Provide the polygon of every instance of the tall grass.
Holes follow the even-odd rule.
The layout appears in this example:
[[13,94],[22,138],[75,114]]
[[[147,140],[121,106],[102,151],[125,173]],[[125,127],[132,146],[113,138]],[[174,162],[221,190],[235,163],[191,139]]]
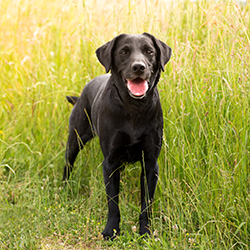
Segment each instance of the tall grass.
[[[172,1],[84,1],[56,0],[52,1],[0,0],[0,118],[0,249],[7,249],[113,249],[249,249],[250,221],[250,178],[249,174],[250,154],[249,136],[250,64],[250,13],[249,4],[242,6],[232,1]],[[85,84],[94,77],[105,72],[95,56],[96,48],[121,33],[139,33],[150,32],[173,48],[173,55],[162,76],[159,86],[164,115],[164,134],[163,147],[159,158],[160,174],[153,208],[152,229],[156,238],[144,240],[137,235],[140,200],[139,177],[140,168],[138,164],[127,166],[122,173],[121,184],[121,236],[111,243],[103,241],[100,233],[105,226],[107,210],[101,163],[103,159],[97,138],[86,146],[78,157],[69,186],[65,189],[61,188],[62,173],[69,115],[72,108],[64,98],[69,94],[79,95]]]

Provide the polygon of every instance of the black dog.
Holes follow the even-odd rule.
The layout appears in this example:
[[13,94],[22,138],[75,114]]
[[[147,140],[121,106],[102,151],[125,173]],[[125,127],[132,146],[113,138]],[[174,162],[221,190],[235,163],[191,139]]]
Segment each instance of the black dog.
[[140,235],[150,234],[149,225],[150,205],[153,198],[158,178],[158,168],[157,159],[161,150],[163,127],[163,116],[157,86],[161,72],[171,56],[171,48],[164,43],[148,33],[137,35],[122,34],[97,49],[96,53],[99,60],[104,66],[107,73],[111,70],[111,74],[103,75],[95,78],[86,85],[80,97],[66,97],[70,103],[75,104],[70,117],[70,129],[66,152],[66,163],[63,180],[68,179],[76,157],[81,148],[96,134],[99,136],[101,148],[104,156],[103,165],[103,171],[108,203],[108,218],[106,226],[102,233],[105,239],[115,238],[114,231],[118,235],[120,231],[119,225],[120,217],[118,202],[120,175],[120,168],[123,163],[133,163],[140,160],[142,166],[141,179],[141,213],[139,218],[140,226]]

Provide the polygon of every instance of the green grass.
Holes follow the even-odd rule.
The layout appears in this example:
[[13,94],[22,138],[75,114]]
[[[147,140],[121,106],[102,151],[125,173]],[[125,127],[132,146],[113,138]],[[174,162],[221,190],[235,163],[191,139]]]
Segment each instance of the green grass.
[[[250,123],[249,107],[250,101],[250,5],[240,6],[233,2],[201,1],[194,3],[187,1],[164,2],[160,1],[58,1],[0,0],[0,150],[0,249],[230,249],[250,249],[250,180],[249,172],[250,158]],[[141,239],[138,234],[138,222],[140,207],[139,164],[127,166],[122,173],[120,206],[121,212],[121,235],[113,242],[103,241],[100,234],[105,227],[107,210],[101,163],[103,158],[97,138],[87,145],[79,155],[68,187],[64,190],[61,185],[65,148],[68,132],[68,120],[72,106],[66,102],[65,96],[71,94],[79,95],[85,84],[94,77],[104,73],[104,69],[97,61],[95,50],[119,33],[139,33],[150,32],[173,48],[173,55],[162,76],[159,86],[164,115],[164,141],[159,159],[160,173],[153,208],[152,228],[155,232],[155,239]]]

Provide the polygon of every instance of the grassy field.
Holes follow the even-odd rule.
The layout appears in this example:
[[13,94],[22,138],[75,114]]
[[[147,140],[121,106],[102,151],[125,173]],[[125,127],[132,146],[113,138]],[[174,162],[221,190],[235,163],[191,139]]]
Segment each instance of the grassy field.
[[[207,1],[194,2],[186,1],[114,1],[88,0],[84,1],[56,0],[50,1],[0,0],[0,182],[0,249],[207,249],[250,249],[250,113],[250,5],[240,6],[233,2]],[[174,51],[159,84],[159,88],[164,114],[164,139],[161,154],[159,158],[160,174],[153,207],[152,229],[156,237],[145,240],[138,236],[138,222],[140,207],[139,164],[127,166],[121,175],[121,235],[113,242],[102,241],[101,233],[105,226],[107,210],[101,163],[103,158],[97,138],[88,144],[79,155],[68,187],[63,190],[61,185],[65,148],[68,132],[68,120],[72,107],[65,99],[65,95],[79,95],[86,82],[105,71],[95,56],[96,49],[119,33],[141,33],[145,31],[151,33],[168,44]]]

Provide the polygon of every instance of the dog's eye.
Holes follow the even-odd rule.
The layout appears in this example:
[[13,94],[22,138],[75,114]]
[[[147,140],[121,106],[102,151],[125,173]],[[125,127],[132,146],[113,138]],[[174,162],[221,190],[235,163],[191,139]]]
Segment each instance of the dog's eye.
[[128,52],[125,50],[121,50],[120,53],[122,55],[126,55]]
[[150,55],[153,55],[153,51],[149,49],[145,51],[147,52],[146,53]]

